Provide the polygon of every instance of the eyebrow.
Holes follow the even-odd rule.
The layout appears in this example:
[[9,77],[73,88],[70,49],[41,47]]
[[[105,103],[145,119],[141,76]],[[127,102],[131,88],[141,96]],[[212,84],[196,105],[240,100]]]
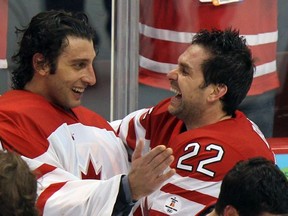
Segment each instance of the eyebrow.
[[189,69],[190,73],[194,70],[192,66],[186,63],[184,63],[180,62],[179,64],[179,68],[180,67],[184,68]]
[[180,62],[179,64],[178,62],[179,66],[183,67],[187,67],[190,68],[190,65],[189,64]]
[[[86,58],[79,58],[75,59],[73,59],[69,62],[73,63],[84,62],[90,62],[90,60]],[[95,57],[92,61],[92,64],[95,60]]]
[[76,59],[72,59],[71,62],[85,61],[90,61],[88,59],[84,58],[78,58]]

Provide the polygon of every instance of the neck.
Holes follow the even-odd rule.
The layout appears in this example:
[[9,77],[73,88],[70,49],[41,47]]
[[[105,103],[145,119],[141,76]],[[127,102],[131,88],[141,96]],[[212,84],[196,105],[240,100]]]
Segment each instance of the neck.
[[[186,126],[187,130],[195,129],[198,128],[213,124],[214,124],[221,121],[229,119],[233,116],[229,115],[226,114],[228,113],[224,113],[222,112],[217,115],[214,114],[216,113],[211,113],[210,115],[206,115],[206,117],[195,118],[193,119],[187,120],[183,120]],[[203,114],[202,116],[204,116]]]

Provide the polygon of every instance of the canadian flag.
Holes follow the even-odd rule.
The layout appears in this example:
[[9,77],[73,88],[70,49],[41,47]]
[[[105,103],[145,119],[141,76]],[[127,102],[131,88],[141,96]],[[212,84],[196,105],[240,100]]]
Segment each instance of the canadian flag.
[[260,94],[266,91],[279,87],[278,75],[276,71],[276,55],[278,35],[277,18],[277,0],[244,0],[218,6],[213,5],[212,2],[206,2],[198,0],[140,0],[140,13],[139,32],[140,30],[139,82],[143,84],[165,89],[169,89],[170,87],[166,74],[171,70],[177,67],[177,60],[180,54],[190,45],[193,35],[201,29],[209,29],[213,28],[224,29],[228,27],[239,29],[241,35],[245,36],[247,43],[251,49],[252,53],[256,60],[256,70],[251,88],[248,94],[253,95]]
[[7,45],[7,38],[8,20],[8,0],[0,0],[0,69],[3,68],[7,68],[7,61],[6,57]]

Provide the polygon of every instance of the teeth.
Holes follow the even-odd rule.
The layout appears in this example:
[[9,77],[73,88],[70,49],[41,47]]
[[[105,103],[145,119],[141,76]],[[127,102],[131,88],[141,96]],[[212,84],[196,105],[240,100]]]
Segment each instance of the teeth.
[[181,95],[181,94],[177,89],[171,88],[170,87],[170,91],[171,91],[177,95]]
[[84,92],[84,88],[78,88],[74,87],[72,90],[75,92],[79,93],[83,93]]

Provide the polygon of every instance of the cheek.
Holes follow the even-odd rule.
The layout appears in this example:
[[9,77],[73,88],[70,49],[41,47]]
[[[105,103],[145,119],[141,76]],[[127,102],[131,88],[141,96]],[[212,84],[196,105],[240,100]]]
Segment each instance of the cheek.
[[199,89],[197,83],[193,82],[189,81],[191,82],[183,82],[181,86],[180,87],[182,94],[182,96],[187,97],[193,97],[198,94],[199,94]]
[[51,91],[53,91],[54,88],[54,90],[63,88],[63,87],[65,84],[65,78],[61,76],[58,75],[60,74],[56,74],[53,76],[52,74],[49,81],[50,87],[49,85]]
[[65,90],[63,86],[64,85],[59,85],[59,84],[57,85],[52,86],[54,87],[50,87],[50,93],[54,99],[59,100],[62,98],[67,97],[67,93],[66,95]]
[[192,86],[194,87],[190,87],[188,86],[186,93],[184,97],[192,103],[195,104],[203,104],[206,99],[207,96],[203,90],[198,87]]
[[58,68],[55,74],[54,75],[56,79],[60,82],[65,83],[70,83],[74,80],[76,80],[80,73],[77,73],[77,71],[73,70],[73,68],[66,66],[61,65],[63,66],[59,67]]
[[58,88],[64,88],[66,87],[71,88],[75,82],[75,81],[79,79],[76,75],[77,74],[67,72],[65,73],[62,72],[62,73],[57,74],[54,78],[55,85],[58,85],[57,89]]
[[57,77],[55,76],[54,78],[50,80],[48,88],[48,90],[50,93],[50,95],[53,95],[53,98],[60,98],[65,97],[68,88],[66,82],[59,77]]

